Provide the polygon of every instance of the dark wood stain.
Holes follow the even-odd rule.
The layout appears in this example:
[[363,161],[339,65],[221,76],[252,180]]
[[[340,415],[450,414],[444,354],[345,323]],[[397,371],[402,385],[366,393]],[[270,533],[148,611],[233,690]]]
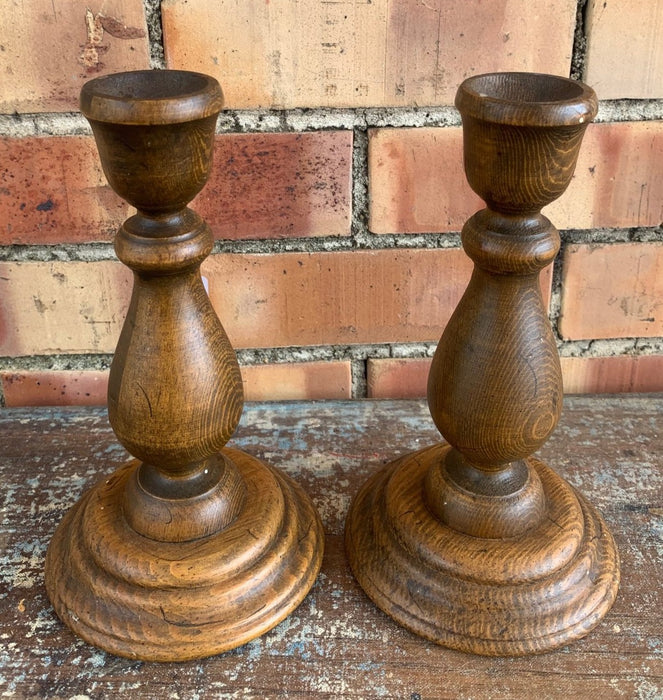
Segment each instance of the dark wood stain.
[[213,238],[209,226],[187,205],[206,184],[211,169],[215,126],[223,100],[220,85],[210,76],[183,71],[138,71],[107,76],[84,84],[80,108],[91,123],[105,175],[114,190],[139,211],[119,229],[114,244],[118,256],[134,273],[133,294],[110,370],[108,397],[109,420],[119,441],[134,458],[84,495],[66,515],[50,542],[46,558],[45,579],[48,595],[61,619],[85,640],[120,656],[155,661],[178,661],[200,658],[236,647],[272,628],[297,607],[313,584],[322,561],[322,525],[307,496],[289,478],[247,454],[225,447],[240,419],[244,399],[237,357],[203,287],[199,266],[212,250]]
[[562,404],[562,377],[555,341],[541,297],[539,272],[553,261],[559,247],[559,233],[540,210],[560,196],[571,180],[584,131],[597,112],[597,99],[590,87],[564,78],[528,73],[496,73],[470,78],[460,85],[455,102],[463,121],[464,163],[468,181],[487,206],[469,219],[462,231],[463,248],[474,263],[472,277],[439,342],[429,374],[428,401],[434,422],[449,445],[426,447],[393,462],[368,480],[353,502],[346,526],[346,545],[351,566],[360,584],[377,605],[407,628],[444,646],[479,654],[512,656],[545,652],[588,634],[614,603],[619,583],[619,562],[614,540],[600,514],[574,489],[532,454],[546,442],[559,420]]

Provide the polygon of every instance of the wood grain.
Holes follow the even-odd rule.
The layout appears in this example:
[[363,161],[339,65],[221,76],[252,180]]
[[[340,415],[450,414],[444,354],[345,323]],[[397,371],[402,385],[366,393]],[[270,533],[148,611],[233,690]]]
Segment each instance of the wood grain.
[[105,175],[115,191],[139,210],[122,225],[115,239],[116,254],[134,273],[133,293],[110,371],[108,397],[109,420],[119,441],[136,458],[86,494],[66,516],[51,541],[46,560],[46,588],[59,617],[86,640],[118,655],[160,661],[200,658],[241,645],[276,625],[300,603],[313,583],[321,563],[323,542],[320,521],[304,492],[269,467],[243,453],[223,449],[239,423],[243,401],[241,378],[235,353],[204,289],[199,268],[213,247],[211,228],[187,205],[205,185],[211,171],[215,125],[223,100],[220,85],[209,76],[181,71],[139,71],[108,76],[87,82],[81,93],[81,109],[91,123]]
[[203,660],[166,665],[116,657],[82,642],[56,617],[43,588],[44,551],[58,522],[81,495],[100,478],[108,478],[127,455],[115,438],[102,408],[13,409],[0,411],[0,694],[18,698],[88,697],[92,700],[130,696],[137,699],[215,697],[325,699],[390,698],[508,700],[515,698],[657,698],[663,691],[663,588],[659,585],[663,556],[663,433],[660,429],[663,395],[634,396],[567,397],[558,428],[537,455],[602,511],[621,552],[623,576],[619,597],[604,619],[589,636],[566,648],[536,656],[513,658],[469,656],[414,636],[379,610],[356,584],[343,554],[343,524],[351,498],[369,477],[395,456],[433,444],[439,435],[424,401],[366,401],[247,404],[231,445],[266,461],[274,461],[310,493],[325,525],[326,547],[321,574],[302,605],[272,631],[234,650]]
[[498,73],[467,79],[459,88],[456,100],[463,122],[465,168],[470,185],[488,206],[469,219],[462,232],[463,248],[475,264],[471,280],[439,342],[429,374],[428,401],[434,422],[449,445],[432,447],[405,456],[374,475],[360,491],[347,517],[346,544],[350,563],[359,582],[376,604],[407,628],[436,642],[464,651],[488,655],[519,655],[543,652],[583,636],[598,623],[614,602],[619,582],[619,561],[614,541],[599,513],[564,481],[530,455],[545,443],[559,420],[562,403],[562,376],[554,338],[541,297],[539,272],[553,261],[559,247],[559,233],[539,210],[565,192],[573,173],[583,133],[598,109],[593,90],[569,79],[525,73]]
[[[323,543],[317,515],[304,493],[290,480],[248,454],[228,449],[223,456],[235,464],[246,492],[245,507],[239,509],[232,521],[211,535],[186,542],[163,542],[140,535],[123,516],[123,503],[127,481],[135,475],[137,464],[131,462],[86,494],[66,516],[49,547],[46,561],[48,583],[49,596],[59,617],[86,641],[121,656],[159,661],[188,660],[220,653],[249,641],[275,626],[296,608],[313,583],[318,572]],[[180,516],[186,528],[189,513]]]

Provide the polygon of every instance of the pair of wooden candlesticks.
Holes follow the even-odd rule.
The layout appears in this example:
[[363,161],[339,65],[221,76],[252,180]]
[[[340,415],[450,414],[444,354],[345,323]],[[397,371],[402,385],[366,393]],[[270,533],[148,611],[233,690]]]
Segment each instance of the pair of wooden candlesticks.
[[[111,369],[108,398],[110,422],[119,440],[135,458],[82,497],[59,525],[46,556],[46,588],[57,613],[72,630],[91,643],[121,656],[163,661],[193,659],[229,650],[269,630],[296,608],[312,586],[321,564],[324,532],[319,518],[304,492],[279,471],[226,444],[238,424],[242,408],[241,378],[234,352],[203,288],[199,268],[214,244],[209,227],[187,205],[203,187],[210,173],[215,125],[223,101],[219,83],[206,75],[179,71],[141,71],[93,79],[82,89],[81,108],[91,125],[111,188],[138,210],[117,232],[117,256],[135,272],[133,295]],[[410,630],[449,647],[486,655],[516,655],[546,651],[583,636],[605,615],[615,599],[619,581],[618,552],[601,516],[567,483],[531,455],[551,435],[561,413],[562,391],[559,360],[539,287],[539,272],[556,257],[559,233],[539,211],[565,191],[573,173],[584,130],[597,111],[596,97],[588,86],[561,77],[521,73],[499,73],[468,78],[460,87],[455,101],[463,119],[465,166],[470,185],[487,203],[463,228],[463,247],[475,264],[471,281],[439,343],[430,374],[428,396],[432,416],[446,442],[400,458],[371,478],[354,500],[346,524],[346,550],[356,579],[378,606]]]

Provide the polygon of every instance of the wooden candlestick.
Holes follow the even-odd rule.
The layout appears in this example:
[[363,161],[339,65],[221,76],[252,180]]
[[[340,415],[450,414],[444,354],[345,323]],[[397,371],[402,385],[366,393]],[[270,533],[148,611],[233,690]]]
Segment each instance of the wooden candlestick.
[[115,247],[119,258],[135,272],[133,295],[111,368],[108,397],[110,422],[119,440],[135,458],[82,497],[61,522],[47,551],[46,588],[59,617],[85,640],[121,656],[160,661],[200,658],[236,647],[272,628],[300,603],[314,582],[322,560],[323,534],[321,523],[309,499],[290,479],[243,452],[224,447],[239,423],[244,398],[236,356],[203,288],[199,267],[212,250],[213,238],[208,225],[187,206],[207,181],[211,167],[215,125],[223,100],[218,82],[205,75],[180,71],[141,71],[101,77],[85,84],[81,94],[81,108],[92,127],[105,173],[113,189],[138,210],[118,231]]
[[488,655],[519,655],[546,651],[585,635],[607,612],[615,599],[619,580],[618,553],[602,518],[569,484],[531,454],[545,442],[557,423],[563,402],[560,363],[539,288],[539,272],[553,260],[559,248],[559,234],[540,209],[560,196],[571,180],[584,130],[597,111],[595,92],[583,84],[555,76],[507,72],[469,78],[460,86],[455,103],[463,119],[465,167],[469,183],[488,205],[468,220],[462,232],[463,247],[475,264],[473,276],[438,345],[429,376],[428,403],[436,425],[449,444],[439,444],[397,459],[368,481],[353,502],[346,525],[346,548],[356,578],[375,603],[405,627],[438,643],[460,650]]

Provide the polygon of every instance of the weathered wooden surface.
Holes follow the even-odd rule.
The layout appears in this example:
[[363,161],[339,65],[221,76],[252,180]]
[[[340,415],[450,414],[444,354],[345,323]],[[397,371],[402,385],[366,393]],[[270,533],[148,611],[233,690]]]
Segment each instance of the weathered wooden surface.
[[48,603],[43,585],[44,552],[56,525],[85,488],[115,469],[127,455],[116,442],[102,409],[4,410],[0,416],[0,696],[19,698],[233,698],[436,698],[663,698],[663,523],[663,396],[567,398],[559,427],[539,455],[600,508],[615,537],[622,559],[622,584],[616,603],[601,624],[586,638],[553,653],[516,659],[475,657],[436,646],[401,629],[370,602],[351,577],[342,547],[343,520],[351,497],[371,473],[396,456],[428,445],[438,435],[424,402],[377,402],[249,404],[232,444],[278,466],[304,486],[320,510],[328,537],[322,573],[305,602],[285,621],[263,637],[233,651],[198,662],[171,664],[142,663],[114,657],[80,642],[59,621]]

